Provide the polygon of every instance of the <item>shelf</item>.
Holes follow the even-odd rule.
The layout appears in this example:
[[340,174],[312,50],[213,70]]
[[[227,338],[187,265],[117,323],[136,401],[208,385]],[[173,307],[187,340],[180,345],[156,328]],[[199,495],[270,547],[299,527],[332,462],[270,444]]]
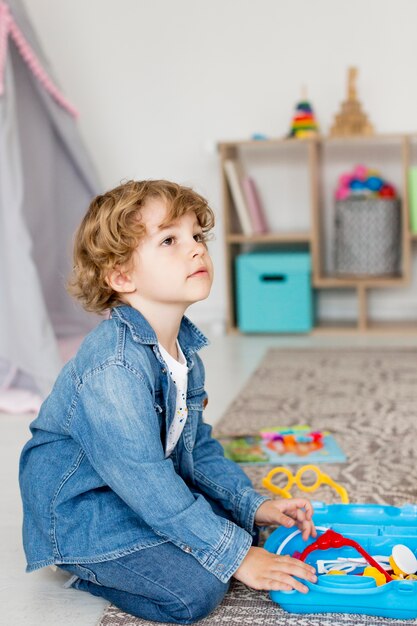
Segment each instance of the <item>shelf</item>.
[[326,136],[321,139],[322,143],[330,143],[335,144],[339,143],[344,145],[349,144],[357,144],[362,143],[366,144],[379,143],[401,143],[410,136],[406,134],[402,134],[389,133],[385,134],[382,134],[365,136],[335,137]]
[[360,285],[366,288],[371,288],[400,287],[408,284],[408,280],[401,276],[350,276],[348,275],[344,276],[330,275],[313,279],[313,286],[319,288],[345,288],[352,287],[354,288]]
[[[416,148],[417,134],[388,133],[366,136],[340,137],[319,136],[302,139],[283,137],[273,137],[262,140],[247,139],[219,142],[218,147],[222,168],[222,178],[225,238],[226,278],[228,297],[228,328],[233,332],[240,332],[236,327],[236,294],[235,257],[248,247],[276,246],[277,250],[292,246],[298,249],[308,249],[311,255],[312,273],[312,285],[317,292],[329,290],[345,290],[354,292],[345,296],[357,298],[357,309],[353,320],[319,320],[312,330],[312,334],[412,334],[417,334],[417,313],[415,322],[376,322],[369,318],[370,292],[376,289],[402,288],[410,285],[413,268],[413,250],[415,257],[417,234],[410,232],[408,185],[407,172],[414,159],[411,148]],[[403,199],[401,206],[401,275],[372,276],[345,275],[326,272],[324,239],[328,222],[331,216],[325,203],[323,189],[329,191],[329,182],[326,178],[327,166],[332,163],[335,168],[344,154],[351,161],[351,154],[362,154],[369,150],[372,154],[387,153],[381,161],[395,164],[396,182]],[[297,177],[303,176],[303,189],[309,193],[308,206],[310,214],[310,222],[299,222],[304,231],[273,232],[247,236],[240,232],[238,215],[223,165],[226,159],[234,159],[239,176],[245,175],[245,169],[253,167],[254,173],[266,170],[265,180],[274,180],[276,166],[281,168],[280,175],[287,176],[286,171],[292,168],[288,177],[288,187],[298,192],[299,186]],[[292,229],[297,227],[293,222]]]
[[318,320],[315,325],[311,332],[312,335],[340,334],[357,334],[359,331],[358,326],[356,321],[346,320],[347,321],[339,320]]
[[411,334],[412,335],[417,334],[417,321],[415,320],[408,321],[404,320],[392,321],[375,321],[369,320],[367,327],[367,332],[378,334],[388,334],[392,333],[397,334],[407,335]]
[[220,142],[218,146],[219,151],[243,147],[258,147],[263,148],[267,146],[271,147],[281,145],[300,145],[312,143],[316,143],[320,141],[317,137],[311,137],[303,139],[298,139],[290,137],[284,137],[280,138],[272,138],[261,140],[256,140],[250,139],[244,140]]
[[348,321],[344,322],[339,320],[335,321],[333,320],[325,321],[323,320],[316,323],[316,326],[312,329],[311,334],[315,335],[350,334],[372,334],[379,335],[384,334],[407,335],[417,335],[417,321],[369,321],[364,328],[360,328],[356,322]]
[[231,148],[248,147],[259,147],[285,145],[300,145],[312,143],[321,144],[325,144],[329,143],[334,144],[340,143],[344,145],[348,143],[354,144],[357,143],[363,143],[367,144],[374,143],[399,143],[412,136],[405,134],[386,133],[386,134],[371,135],[367,136],[335,137],[326,136],[308,137],[302,139],[290,137],[272,137],[267,139],[259,140],[248,139],[244,140],[218,142],[218,150]]
[[230,234],[226,236],[226,241],[229,243],[266,243],[264,244],[273,243],[310,243],[312,238],[309,232],[286,232],[281,233],[268,233],[248,236],[241,234]]
[[417,335],[417,321],[368,321],[366,327],[360,328],[357,321],[347,320],[318,320],[310,333],[261,333],[257,332],[249,333],[242,333],[237,326],[231,327],[228,332],[235,335],[243,334],[253,336],[265,336],[272,335],[276,336],[278,334],[287,335],[291,334],[295,336],[314,335],[336,335],[341,334],[345,335],[370,334],[379,335],[383,334],[408,335]]

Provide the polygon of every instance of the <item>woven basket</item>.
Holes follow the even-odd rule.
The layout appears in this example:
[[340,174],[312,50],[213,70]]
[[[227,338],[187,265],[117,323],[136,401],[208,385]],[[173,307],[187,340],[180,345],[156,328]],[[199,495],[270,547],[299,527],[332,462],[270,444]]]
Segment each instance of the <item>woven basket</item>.
[[401,248],[401,221],[400,202],[396,199],[352,199],[335,201],[335,269],[338,274],[377,275],[398,274],[400,268]]

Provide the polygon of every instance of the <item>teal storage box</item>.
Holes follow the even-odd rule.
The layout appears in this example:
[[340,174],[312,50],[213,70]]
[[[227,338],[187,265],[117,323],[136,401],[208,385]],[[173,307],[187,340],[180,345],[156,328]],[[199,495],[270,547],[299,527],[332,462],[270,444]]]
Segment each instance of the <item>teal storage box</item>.
[[238,327],[242,332],[289,332],[309,332],[313,325],[313,302],[311,284],[311,258],[308,252],[252,252],[236,256],[236,295]]

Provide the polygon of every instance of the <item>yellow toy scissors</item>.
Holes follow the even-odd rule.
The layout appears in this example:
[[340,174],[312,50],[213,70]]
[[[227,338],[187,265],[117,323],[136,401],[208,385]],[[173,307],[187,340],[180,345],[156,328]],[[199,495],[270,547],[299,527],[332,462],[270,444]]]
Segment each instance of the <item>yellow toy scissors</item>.
[[[298,488],[306,492],[314,492],[317,488],[323,484],[329,485],[337,492],[341,499],[341,502],[346,504],[350,501],[346,489],[335,481],[329,476],[313,464],[302,466],[294,475],[287,467],[280,466],[273,469],[262,479],[262,485],[274,493],[288,499],[292,497],[290,490],[295,483]],[[272,482],[272,478],[278,474],[284,474],[287,478],[287,484],[283,487],[278,487]],[[316,481],[311,485],[305,485],[302,481],[303,475],[309,471],[313,472],[316,476]]]

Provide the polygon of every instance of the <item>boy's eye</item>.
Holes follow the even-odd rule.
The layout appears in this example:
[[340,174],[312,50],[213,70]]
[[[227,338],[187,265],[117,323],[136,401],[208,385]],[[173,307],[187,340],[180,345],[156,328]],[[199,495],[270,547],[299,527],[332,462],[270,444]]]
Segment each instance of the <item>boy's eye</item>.
[[167,246],[171,246],[174,242],[174,237],[170,236],[172,237],[167,237],[167,238],[163,240],[162,245]]
[[195,241],[200,242],[204,242],[204,237],[203,233],[196,233],[194,236]]

